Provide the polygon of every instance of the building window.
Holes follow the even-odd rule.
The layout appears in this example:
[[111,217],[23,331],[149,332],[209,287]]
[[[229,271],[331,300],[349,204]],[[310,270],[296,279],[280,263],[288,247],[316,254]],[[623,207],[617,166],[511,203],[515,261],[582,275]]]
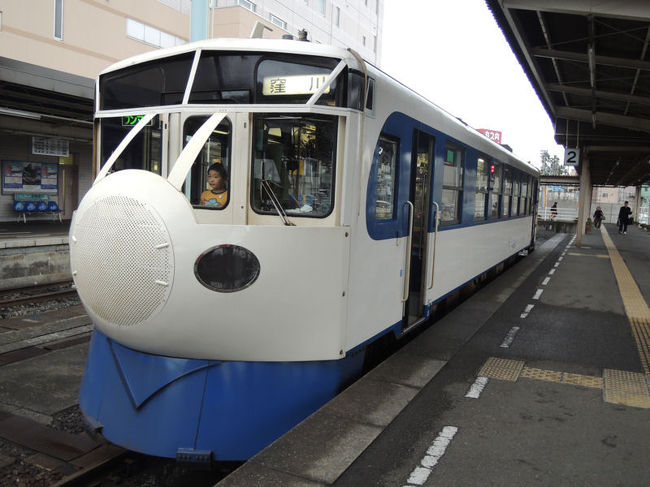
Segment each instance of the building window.
[[318,11],[323,15],[325,15],[326,9],[325,0],[318,0]]
[[340,7],[336,7],[335,12],[335,25],[338,27],[340,27]]
[[54,38],[58,40],[63,40],[63,0],[54,0]]
[[252,2],[248,0],[237,0],[237,4],[240,6],[253,12],[256,12],[256,5]]
[[158,47],[165,48],[186,43],[183,39],[177,37],[162,31],[152,26],[144,24],[132,19],[127,19],[127,36],[131,38]]
[[285,30],[287,30],[287,22],[272,14],[270,14],[270,21],[275,25]]
[[463,169],[464,165],[463,156],[463,152],[461,148],[448,143],[445,148],[441,213],[441,224],[446,225],[460,223],[462,210],[461,206],[463,189]]

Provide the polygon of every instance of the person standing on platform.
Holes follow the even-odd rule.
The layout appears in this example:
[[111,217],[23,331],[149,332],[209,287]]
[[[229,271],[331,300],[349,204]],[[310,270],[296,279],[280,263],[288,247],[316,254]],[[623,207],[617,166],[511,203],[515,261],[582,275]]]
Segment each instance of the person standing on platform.
[[602,211],[600,206],[597,206],[596,210],[593,216],[593,219],[595,228],[600,228],[601,223],[604,218],[604,214]]
[[551,220],[554,220],[557,216],[557,202],[554,202],[554,203],[551,208]]
[[628,205],[628,201],[625,201],[623,206],[619,210],[618,220],[619,234],[627,234],[627,228],[632,211],[631,210]]

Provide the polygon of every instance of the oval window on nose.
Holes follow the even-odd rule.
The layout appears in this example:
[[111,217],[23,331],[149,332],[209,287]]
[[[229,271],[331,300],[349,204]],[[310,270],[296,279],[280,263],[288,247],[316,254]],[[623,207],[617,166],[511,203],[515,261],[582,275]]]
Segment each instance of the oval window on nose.
[[234,292],[244,289],[252,284],[258,278],[260,271],[260,263],[256,256],[245,248],[235,245],[221,245],[212,248],[203,253],[196,261],[194,271],[197,278],[202,285],[214,291],[221,292]]

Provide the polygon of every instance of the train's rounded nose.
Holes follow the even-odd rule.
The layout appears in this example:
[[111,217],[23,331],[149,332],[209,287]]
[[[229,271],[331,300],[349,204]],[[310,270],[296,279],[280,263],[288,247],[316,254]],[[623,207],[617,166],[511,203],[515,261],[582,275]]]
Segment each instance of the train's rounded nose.
[[162,191],[169,191],[170,187],[160,176],[142,171],[129,170],[112,174],[93,187],[84,198],[77,211],[70,230],[70,256],[73,278],[83,303],[88,309],[107,324],[122,327],[134,326],[148,319],[162,308],[169,295],[174,275],[173,249],[169,233],[162,218],[147,195]]

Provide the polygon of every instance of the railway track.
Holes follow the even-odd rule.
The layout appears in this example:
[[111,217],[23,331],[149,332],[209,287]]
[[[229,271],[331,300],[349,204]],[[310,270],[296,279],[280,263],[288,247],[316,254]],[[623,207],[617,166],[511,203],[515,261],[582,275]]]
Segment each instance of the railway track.
[[76,289],[74,289],[72,281],[65,281],[60,283],[42,285],[23,288],[0,291],[0,308],[13,306],[26,303],[36,303],[53,299],[60,297],[76,296]]
[[[21,292],[1,293],[0,309],[8,307],[24,307],[28,313],[0,319],[0,485],[14,485],[23,487],[60,486],[112,486],[135,487],[150,486],[177,487],[189,485],[200,487],[213,485],[233,470],[238,465],[218,464],[208,471],[199,471],[171,460],[142,455],[119,448],[98,437],[87,435],[81,412],[76,402],[78,385],[82,374],[84,359],[93,325],[80,304],[60,308],[55,305],[43,312],[37,303],[59,298],[75,291],[69,287],[65,289],[42,286],[37,290],[29,289]],[[33,396],[46,396],[67,396],[64,409],[51,412],[42,410],[50,400],[45,397],[36,403],[30,402]]]

